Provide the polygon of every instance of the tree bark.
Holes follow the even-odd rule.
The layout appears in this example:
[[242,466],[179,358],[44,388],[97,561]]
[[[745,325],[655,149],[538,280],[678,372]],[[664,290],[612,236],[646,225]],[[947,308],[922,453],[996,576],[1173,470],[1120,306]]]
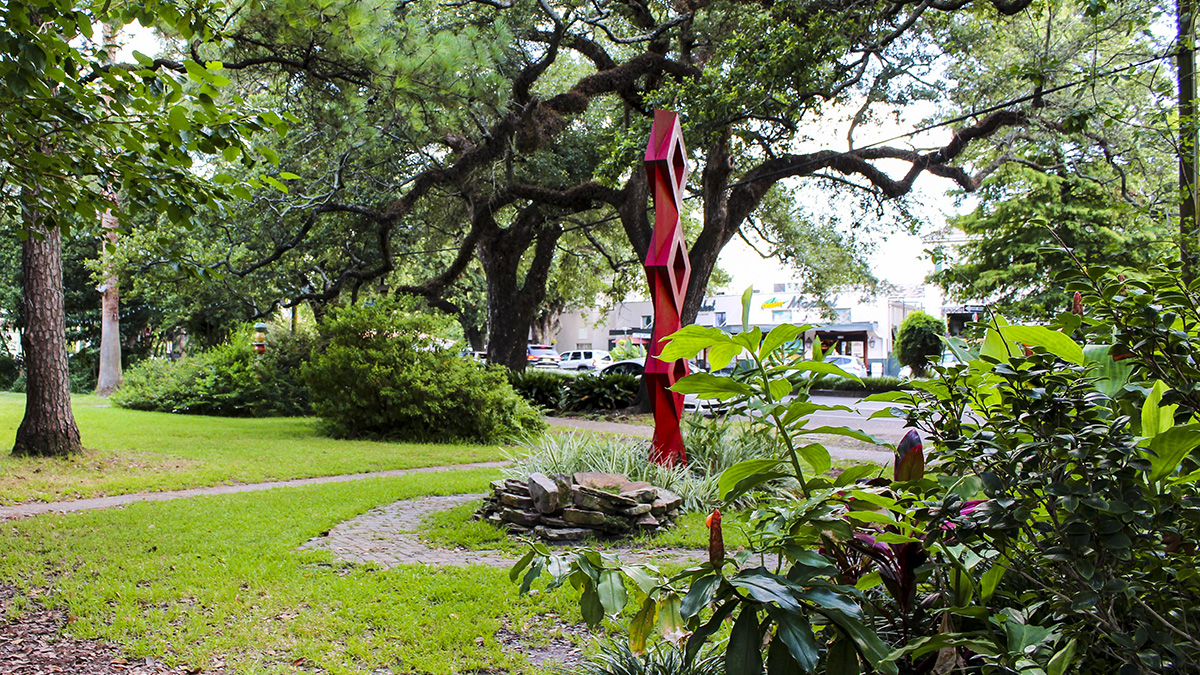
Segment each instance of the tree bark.
[[1197,225],[1197,132],[1200,127],[1197,118],[1194,44],[1195,40],[1196,0],[1177,0],[1177,47],[1176,56],[1178,89],[1179,135],[1180,251],[1184,279],[1188,283],[1196,278],[1197,252],[1200,244],[1197,240],[1200,229]]
[[119,316],[120,310],[118,281],[108,246],[116,246],[117,238],[118,219],[111,212],[107,212],[102,216],[103,240],[101,255],[107,276],[101,289],[102,295],[101,320],[101,336],[99,354],[99,370],[96,391],[99,396],[107,396],[117,389],[122,381],[122,350],[121,346]]
[[[538,307],[545,298],[547,282],[557,243],[562,231],[558,226],[544,226],[544,217],[535,205],[522,209],[508,229],[500,228],[491,221],[491,211],[476,216],[487,221],[478,242],[478,254],[486,277],[488,304],[488,361],[517,371],[524,370],[527,364],[526,348],[530,329],[536,319]],[[524,255],[532,245],[535,251],[522,281],[520,272]]]
[[51,457],[71,455],[82,451],[80,436],[71,407],[65,321],[61,231],[56,227],[43,227],[41,215],[31,211],[25,221],[30,235],[22,245],[22,280],[26,328],[22,337],[27,379],[26,409],[24,417],[18,429],[13,450],[14,455]]

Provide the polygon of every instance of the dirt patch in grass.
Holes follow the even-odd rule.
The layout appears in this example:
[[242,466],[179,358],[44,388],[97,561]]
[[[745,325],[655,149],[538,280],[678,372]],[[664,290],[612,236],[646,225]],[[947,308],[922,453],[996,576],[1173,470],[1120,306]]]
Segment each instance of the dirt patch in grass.
[[85,449],[83,453],[69,458],[24,458],[6,457],[0,460],[0,504],[36,501],[46,493],[56,489],[55,498],[60,500],[105,495],[108,491],[105,485],[123,477],[138,478],[183,473],[202,464],[198,461],[154,453],[133,451],[117,452],[95,449]]
[[[534,666],[563,669],[578,665],[583,659],[582,645],[594,636],[586,625],[565,623],[555,614],[546,614],[533,617],[526,622],[524,626],[514,626],[507,619],[494,636],[506,652],[523,654]],[[531,629],[549,638],[533,641],[524,636]]]
[[[48,609],[35,599],[16,618],[4,620],[0,625],[0,662],[4,675],[41,675],[51,673],[69,673],[75,675],[192,675],[200,670],[183,667],[171,668],[150,658],[140,660],[126,659],[117,648],[99,641],[77,639],[65,634],[63,630],[72,619],[64,611]],[[8,617],[13,604],[21,595],[14,587],[0,584],[0,617]],[[219,674],[225,672],[218,668],[204,671]]]

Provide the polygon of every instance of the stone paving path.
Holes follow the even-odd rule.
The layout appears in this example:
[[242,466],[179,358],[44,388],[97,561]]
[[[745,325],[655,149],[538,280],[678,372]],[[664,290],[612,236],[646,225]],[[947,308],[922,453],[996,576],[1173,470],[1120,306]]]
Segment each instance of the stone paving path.
[[[484,498],[483,493],[445,496],[433,496],[399,501],[373,509],[353,519],[340,523],[323,536],[314,538],[301,545],[302,549],[331,551],[341,560],[353,563],[375,563],[385,568],[408,564],[418,564],[444,567],[451,566],[485,565],[496,567],[510,567],[517,557],[496,551],[478,551],[432,548],[419,539],[421,521],[433,513]],[[634,549],[627,545],[611,549],[623,562],[686,563],[702,561],[706,552],[672,549]]]
[[352,481],[380,477],[392,477],[413,474],[484,468],[498,468],[511,463],[507,461],[493,461],[462,464],[413,468],[297,479],[237,485],[225,485],[168,491],[120,495],[61,502],[40,503],[36,502],[0,507],[0,520],[18,518],[50,513],[64,513],[85,510],[108,508],[144,501],[164,501],[206,495],[217,495],[259,491],[279,488]]

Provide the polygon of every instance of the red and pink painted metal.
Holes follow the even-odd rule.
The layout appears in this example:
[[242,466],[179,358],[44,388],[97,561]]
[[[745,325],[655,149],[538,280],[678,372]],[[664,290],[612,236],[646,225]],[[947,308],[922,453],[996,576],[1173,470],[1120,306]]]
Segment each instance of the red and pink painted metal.
[[681,329],[682,307],[690,276],[690,265],[680,220],[684,192],[688,171],[686,154],[678,114],[664,110],[656,110],[644,162],[653,193],[655,220],[652,238],[645,262],[654,313],[654,326],[645,369],[645,380],[655,420],[655,430],[650,460],[668,466],[687,463],[680,425],[683,409],[683,395],[668,389],[677,381],[688,374],[687,360],[664,362],[657,358],[663,347],[661,339]]

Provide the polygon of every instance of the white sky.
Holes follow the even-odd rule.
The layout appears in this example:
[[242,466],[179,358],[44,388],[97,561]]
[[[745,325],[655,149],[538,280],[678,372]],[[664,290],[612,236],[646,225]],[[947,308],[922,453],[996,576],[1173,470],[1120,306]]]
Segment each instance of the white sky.
[[[919,236],[902,231],[883,230],[865,239],[874,243],[874,250],[868,259],[871,269],[880,280],[903,286],[921,284],[933,270],[933,263],[924,252],[927,246]],[[935,109],[930,104],[915,104],[904,110],[900,116],[879,115],[890,122],[886,124],[860,127],[855,136],[856,148],[876,143],[896,147],[924,149],[943,146],[951,140],[952,130],[944,127],[925,132],[912,138],[894,139],[921,126],[921,120],[932,115]],[[735,238],[722,252],[717,264],[734,278],[729,291],[739,292],[749,286],[769,290],[772,284],[796,280],[792,270],[773,260],[764,260],[739,238]],[[926,173],[916,179],[908,207],[922,222],[922,232],[940,229],[949,217],[961,211],[948,191],[957,187],[952,181]],[[828,145],[800,148],[800,152],[822,149],[842,150],[847,147],[844,137],[846,125],[834,115],[817,124],[817,133],[806,129],[812,137],[831,139]],[[878,165],[896,179],[902,178],[909,165],[896,161]],[[857,182],[864,182],[861,178],[849,177]]]

